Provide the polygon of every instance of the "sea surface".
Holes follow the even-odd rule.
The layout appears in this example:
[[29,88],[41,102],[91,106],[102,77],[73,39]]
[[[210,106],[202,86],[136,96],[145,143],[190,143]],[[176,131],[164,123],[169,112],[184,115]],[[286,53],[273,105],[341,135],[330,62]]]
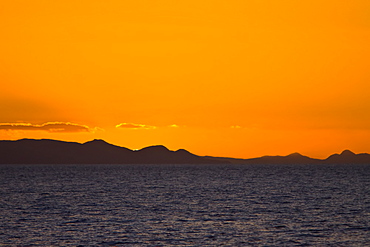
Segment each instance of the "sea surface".
[[0,165],[0,246],[370,246],[370,165]]

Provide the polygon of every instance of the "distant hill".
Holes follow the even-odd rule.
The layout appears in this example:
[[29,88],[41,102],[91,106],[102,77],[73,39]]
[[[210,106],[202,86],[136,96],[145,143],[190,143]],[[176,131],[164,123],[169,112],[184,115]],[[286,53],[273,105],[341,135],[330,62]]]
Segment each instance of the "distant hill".
[[352,152],[349,150],[345,150],[340,154],[334,154],[328,157],[325,161],[325,163],[336,164],[336,163],[355,164],[370,164],[370,154],[364,153],[356,154]]
[[[193,154],[187,151],[182,149],[175,151],[171,151],[163,146],[153,146],[144,148],[136,151],[110,144],[102,140],[94,140],[82,144],[78,143],[44,139],[40,140],[28,139],[13,141],[0,141],[0,164],[186,164],[205,164],[214,163],[214,161]],[[217,163],[229,163],[226,161],[220,162]]]
[[286,156],[265,156],[256,158],[246,159],[223,158],[205,156],[209,159],[228,161],[231,163],[238,164],[318,164],[322,162],[322,160],[310,158],[311,157],[304,156],[298,153],[294,153]]
[[298,153],[292,153],[292,154],[285,156],[265,156],[258,158],[249,159],[247,163],[266,164],[270,164],[268,163],[275,164],[316,164],[320,162],[320,160],[319,159],[315,159],[305,156],[302,155]]
[[298,153],[293,153],[289,155],[285,156],[265,156],[256,158],[246,159],[225,158],[221,157],[217,157],[205,156],[207,158],[216,161],[214,162],[221,161],[228,161],[234,164],[370,164],[370,154],[364,153],[359,154],[355,154],[349,150],[345,150],[340,154],[334,154],[330,156],[326,159],[316,159],[305,156]]
[[154,146],[146,147],[140,150],[132,150],[110,144],[102,140],[94,140],[82,144],[74,142],[68,142],[44,139],[39,140],[31,139],[23,139],[14,141],[0,141],[0,164],[370,164],[370,155],[366,153],[355,154],[347,149],[340,154],[334,154],[325,159],[315,159],[295,153],[285,156],[266,156],[249,159],[240,159],[220,157],[204,156],[197,156],[183,149],[172,151],[163,146]]

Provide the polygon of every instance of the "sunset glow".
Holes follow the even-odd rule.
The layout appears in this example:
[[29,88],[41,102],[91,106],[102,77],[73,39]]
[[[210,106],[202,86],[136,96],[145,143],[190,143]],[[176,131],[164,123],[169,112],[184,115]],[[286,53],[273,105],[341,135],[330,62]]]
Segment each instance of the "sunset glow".
[[145,0],[131,1],[84,1],[13,0],[0,2],[0,86],[0,139],[43,138],[82,142],[101,138],[110,143],[134,149],[152,145],[163,145],[173,150],[184,148],[195,154],[247,158],[265,155],[285,155],[296,152],[320,159],[348,148],[357,153],[370,151],[370,0],[297,1],[293,0],[272,1],[268,0],[194,1]]

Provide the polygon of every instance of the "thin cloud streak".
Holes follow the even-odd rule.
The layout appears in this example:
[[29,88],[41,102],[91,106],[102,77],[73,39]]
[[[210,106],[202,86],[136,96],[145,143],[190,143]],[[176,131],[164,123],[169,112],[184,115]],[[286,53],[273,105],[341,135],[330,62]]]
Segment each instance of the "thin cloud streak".
[[148,130],[152,129],[156,129],[158,127],[154,126],[141,124],[129,123],[121,123],[115,126],[116,128],[129,129],[144,129]]
[[84,132],[94,132],[101,129],[97,128],[91,128],[85,125],[83,125],[67,122],[49,122],[42,124],[20,123],[0,123],[0,130],[13,131],[46,131],[50,133],[63,133]]

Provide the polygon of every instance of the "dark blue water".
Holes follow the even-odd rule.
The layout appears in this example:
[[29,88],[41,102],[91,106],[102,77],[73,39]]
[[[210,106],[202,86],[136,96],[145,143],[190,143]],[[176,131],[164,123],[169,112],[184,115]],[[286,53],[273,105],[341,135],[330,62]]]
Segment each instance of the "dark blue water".
[[197,165],[0,165],[0,246],[177,246],[364,246],[370,246],[370,165]]

